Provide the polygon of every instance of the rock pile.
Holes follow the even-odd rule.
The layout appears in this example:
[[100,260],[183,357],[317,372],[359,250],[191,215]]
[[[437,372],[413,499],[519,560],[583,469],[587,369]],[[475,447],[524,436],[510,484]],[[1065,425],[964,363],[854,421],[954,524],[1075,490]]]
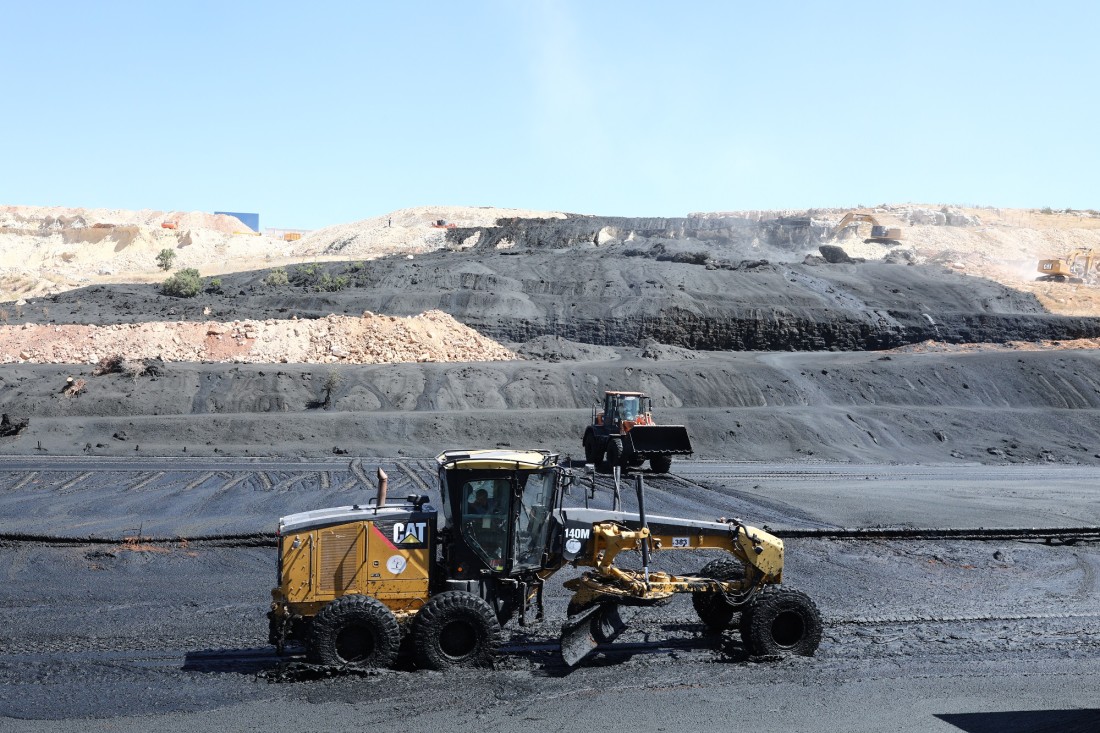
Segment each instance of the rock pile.
[[165,361],[263,363],[341,363],[360,364],[426,362],[459,362],[512,360],[518,355],[435,309],[414,317],[402,318],[365,313],[360,318],[332,315],[318,320],[250,320],[227,322],[154,322],[101,326],[28,324],[0,327],[0,363],[24,363],[95,364],[107,357],[118,355],[128,360],[159,358]]

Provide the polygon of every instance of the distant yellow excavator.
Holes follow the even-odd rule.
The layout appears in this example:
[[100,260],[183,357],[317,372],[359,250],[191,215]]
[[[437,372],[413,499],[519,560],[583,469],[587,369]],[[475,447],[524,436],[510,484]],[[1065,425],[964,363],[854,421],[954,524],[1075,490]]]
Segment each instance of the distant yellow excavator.
[[1100,257],[1096,256],[1091,249],[1077,249],[1068,254],[1064,259],[1040,259],[1037,270],[1041,275],[1035,279],[1039,281],[1046,281],[1095,284],[1100,283]]
[[867,243],[873,242],[885,244],[898,244],[903,237],[902,229],[898,227],[888,227],[880,223],[873,215],[866,213],[848,212],[840,221],[833,231],[831,237],[836,238],[848,226],[853,223],[866,222],[871,223],[871,235],[863,241]]

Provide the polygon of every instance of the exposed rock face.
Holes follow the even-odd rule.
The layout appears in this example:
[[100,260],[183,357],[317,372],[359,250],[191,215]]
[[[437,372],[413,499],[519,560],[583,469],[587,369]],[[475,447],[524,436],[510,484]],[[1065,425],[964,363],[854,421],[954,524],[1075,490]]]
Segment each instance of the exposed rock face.
[[915,208],[899,214],[908,224],[916,226],[945,226],[974,227],[983,225],[980,217],[962,212],[948,207],[938,210]]
[[770,219],[762,222],[746,218],[727,217],[642,218],[581,216],[570,215],[563,219],[528,219],[518,218],[500,219],[494,227],[458,227],[447,232],[447,241],[457,249],[473,234],[480,234],[477,247],[481,249],[496,249],[501,241],[510,241],[533,249],[585,246],[599,247],[628,242],[637,247],[672,241],[713,242],[751,247],[808,247],[826,238],[831,229],[826,223],[803,217]]
[[0,437],[5,437],[17,435],[23,431],[29,425],[29,418],[12,418],[5,412],[0,419]]
[[845,264],[852,263],[853,259],[847,254],[843,248],[835,245],[823,245],[818,248],[822,256],[829,264]]

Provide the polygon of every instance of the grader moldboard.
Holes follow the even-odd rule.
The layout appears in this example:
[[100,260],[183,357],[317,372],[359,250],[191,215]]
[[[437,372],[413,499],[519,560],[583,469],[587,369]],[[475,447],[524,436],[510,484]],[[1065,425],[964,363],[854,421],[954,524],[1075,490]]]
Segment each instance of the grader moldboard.
[[[563,505],[566,489],[579,478],[550,452],[531,450],[451,450],[437,456],[443,522],[427,496],[413,495],[398,503],[387,502],[385,474],[379,469],[379,495],[372,503],[305,512],[280,518],[278,533],[278,580],[270,613],[270,640],[281,654],[288,640],[303,643],[311,663],[363,667],[390,667],[406,636],[418,667],[433,669],[490,665],[502,638],[502,626],[514,618],[525,626],[532,606],[539,621],[544,617],[543,584],[567,563],[590,569],[564,584],[573,593],[562,629],[561,652],[566,665],[573,666],[602,644],[613,641],[625,628],[617,607],[660,605],[678,593],[693,593],[693,605],[704,625],[715,632],[729,628],[739,615],[739,630],[749,653],[814,655],[821,637],[821,621],[816,606],[805,594],[782,587],[783,541],[737,520],[702,521],[646,514],[642,477],[636,477],[639,511],[635,513]],[[648,569],[653,552],[710,548],[726,552],[696,574],[675,575]],[[631,571],[614,565],[617,554],[639,550],[643,568]]]

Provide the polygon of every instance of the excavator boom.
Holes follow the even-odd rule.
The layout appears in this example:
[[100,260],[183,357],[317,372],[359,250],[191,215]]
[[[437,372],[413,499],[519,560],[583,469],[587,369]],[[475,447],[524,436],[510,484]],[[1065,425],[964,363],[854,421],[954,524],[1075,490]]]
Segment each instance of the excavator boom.
[[877,218],[868,213],[848,212],[840,221],[832,231],[832,238],[836,238],[843,231],[845,227],[854,222],[866,222],[871,224],[871,236],[865,241],[871,241],[885,243],[896,243],[904,237],[901,228],[881,224]]

